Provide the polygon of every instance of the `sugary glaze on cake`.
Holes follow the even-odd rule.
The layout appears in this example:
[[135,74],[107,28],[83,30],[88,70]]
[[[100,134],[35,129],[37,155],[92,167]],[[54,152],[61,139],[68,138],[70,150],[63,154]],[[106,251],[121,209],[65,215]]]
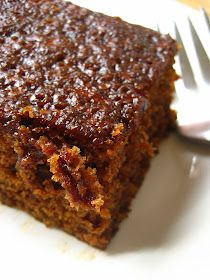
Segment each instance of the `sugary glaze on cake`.
[[[147,99],[147,91],[159,76],[163,68],[172,61],[176,50],[176,44],[170,37],[142,27],[129,24],[118,18],[113,18],[78,7],[69,3],[57,1],[36,1],[32,0],[8,1],[1,1],[0,8],[1,13],[0,20],[0,119],[1,123],[13,129],[25,123],[30,123],[30,127],[34,133],[48,133],[52,131],[69,137],[82,145],[110,145],[114,141],[118,139],[118,135],[127,135],[131,128],[139,124],[141,114],[149,105]],[[118,129],[119,124],[121,128],[120,133]]]

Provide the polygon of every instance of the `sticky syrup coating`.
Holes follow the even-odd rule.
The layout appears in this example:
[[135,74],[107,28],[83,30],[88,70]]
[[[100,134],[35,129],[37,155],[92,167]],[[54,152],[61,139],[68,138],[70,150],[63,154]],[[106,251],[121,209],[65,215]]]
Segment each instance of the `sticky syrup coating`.
[[123,127],[119,134],[123,137],[128,134],[134,126],[138,125],[142,114],[149,106],[147,91],[158,77],[160,72],[171,62],[176,51],[176,44],[170,37],[142,27],[129,24],[118,18],[113,18],[78,7],[68,2],[52,1],[35,1],[30,0],[8,1],[0,0],[1,5],[0,28],[0,122],[11,129],[26,123],[35,133],[53,131],[71,138],[82,144],[91,143],[96,146],[109,144],[119,137],[118,127]]

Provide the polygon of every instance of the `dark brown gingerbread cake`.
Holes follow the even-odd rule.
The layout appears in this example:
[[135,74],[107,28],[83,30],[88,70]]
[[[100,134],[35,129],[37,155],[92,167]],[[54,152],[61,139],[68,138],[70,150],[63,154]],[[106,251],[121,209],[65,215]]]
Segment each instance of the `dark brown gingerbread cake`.
[[0,0],[0,176],[0,201],[8,205],[17,207],[26,211],[49,226],[59,227],[92,245],[101,248],[105,248],[116,231],[120,222],[127,214],[131,200],[136,193],[160,141],[174,124],[175,115],[170,109],[176,75],[172,67],[177,49],[176,43],[169,37],[143,27],[127,23],[118,18],[109,17],[74,5],[68,2],[53,0]]

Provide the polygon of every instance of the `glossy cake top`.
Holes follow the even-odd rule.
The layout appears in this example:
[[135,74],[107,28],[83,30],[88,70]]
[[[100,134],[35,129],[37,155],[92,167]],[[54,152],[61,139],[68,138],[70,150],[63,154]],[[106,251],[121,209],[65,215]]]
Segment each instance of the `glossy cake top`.
[[14,128],[22,124],[29,126],[35,133],[41,131],[48,132],[53,130],[58,133],[85,143],[90,141],[96,145],[104,144],[114,140],[119,133],[126,134],[137,121],[147,106],[147,91],[162,71],[171,63],[176,52],[176,44],[170,37],[142,27],[126,23],[119,18],[113,18],[78,7],[68,2],[57,1],[13,0],[0,0],[0,123],[9,128]]

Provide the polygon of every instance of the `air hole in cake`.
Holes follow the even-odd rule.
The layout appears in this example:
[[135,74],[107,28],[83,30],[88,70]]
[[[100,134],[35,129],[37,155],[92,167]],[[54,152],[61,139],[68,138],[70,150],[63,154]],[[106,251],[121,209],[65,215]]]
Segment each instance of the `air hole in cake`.
[[92,168],[96,168],[97,167],[96,163],[92,162],[94,163],[90,163],[89,166]]
[[99,227],[101,224],[102,220],[100,216],[93,213],[87,213],[89,214],[85,215],[84,220],[88,220],[93,226],[95,228]]
[[34,119],[31,119],[27,118],[29,119],[23,118],[20,120],[20,125],[25,125],[23,126],[29,127],[34,123]]
[[37,170],[36,174],[37,178],[40,178],[38,179],[42,182],[45,180],[50,180],[52,175],[51,174],[48,166],[44,164],[40,165],[37,166]]
[[13,176],[17,175],[16,174],[16,170],[17,172],[16,168],[16,164],[14,164],[10,166],[10,171]]
[[63,190],[63,187],[59,184],[61,183],[55,182],[53,182],[53,186],[55,190]]
[[43,182],[47,182],[56,190],[61,190],[63,189],[61,185],[57,182],[55,182],[51,180],[52,174],[50,171],[50,168],[48,164],[41,164],[37,165],[36,178],[37,178],[39,182],[41,187],[45,188],[45,185],[47,184],[43,184]]

